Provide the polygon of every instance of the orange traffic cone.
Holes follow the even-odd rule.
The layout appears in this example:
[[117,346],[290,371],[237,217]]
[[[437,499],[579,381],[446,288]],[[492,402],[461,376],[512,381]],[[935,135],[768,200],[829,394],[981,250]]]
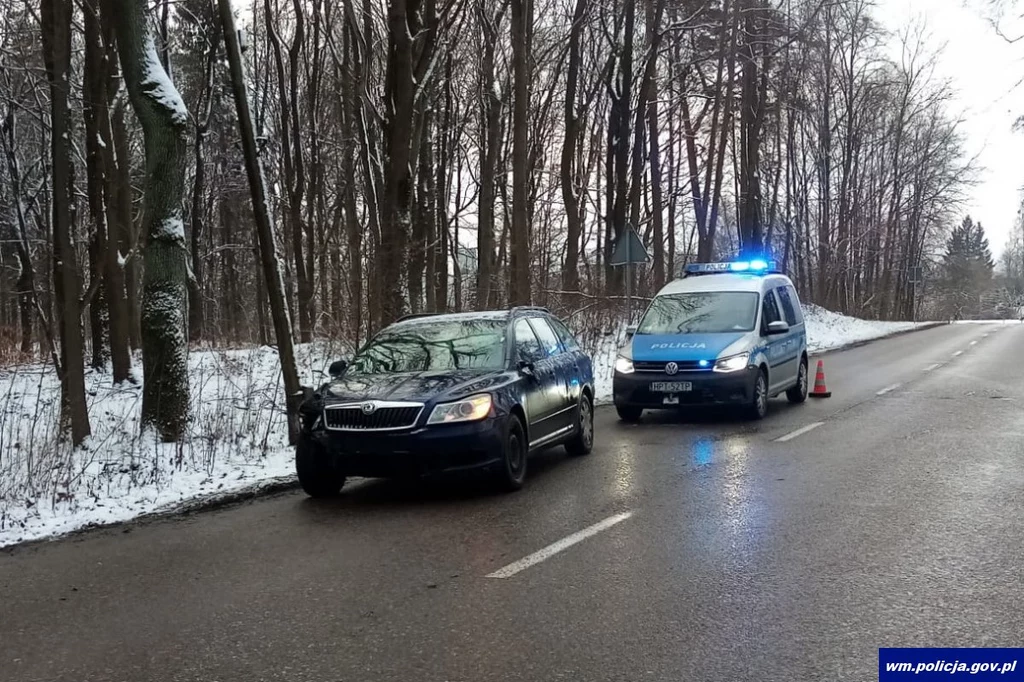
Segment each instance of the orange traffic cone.
[[831,392],[827,390],[825,380],[823,360],[819,360],[817,366],[815,382],[813,389],[809,396],[815,398],[828,398],[832,396]]

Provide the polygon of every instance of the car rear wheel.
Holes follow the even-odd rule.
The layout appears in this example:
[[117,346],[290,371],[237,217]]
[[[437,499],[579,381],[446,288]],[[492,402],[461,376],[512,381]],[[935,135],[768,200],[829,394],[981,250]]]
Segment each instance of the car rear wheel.
[[750,418],[756,420],[762,419],[766,416],[769,397],[768,392],[768,381],[767,374],[763,368],[758,373],[754,386],[751,401],[748,407],[748,413]]
[[303,490],[310,496],[314,498],[325,498],[337,496],[340,492],[346,480],[345,476],[334,466],[329,454],[323,446],[310,438],[303,435],[297,444],[295,460],[297,477]]
[[802,359],[800,365],[797,384],[786,392],[787,399],[793,404],[800,404],[806,402],[808,395],[808,360]]
[[643,412],[642,408],[626,406],[621,406],[617,405],[616,410],[620,420],[629,423],[637,423],[641,420]]
[[577,423],[576,434],[566,445],[567,452],[573,456],[583,456],[588,454],[592,451],[594,438],[594,422],[593,401],[588,393],[583,393],[580,399],[577,412]]
[[498,486],[503,491],[510,492],[518,490],[522,487],[526,477],[529,446],[525,430],[521,421],[518,416],[513,415],[509,417],[504,439],[502,457],[497,469],[495,478]]

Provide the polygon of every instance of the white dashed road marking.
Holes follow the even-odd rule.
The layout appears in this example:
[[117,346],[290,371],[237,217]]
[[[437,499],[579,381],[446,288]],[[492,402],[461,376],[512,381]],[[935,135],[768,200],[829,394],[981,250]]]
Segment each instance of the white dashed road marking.
[[897,383],[882,389],[875,394],[878,396],[882,396],[887,394],[899,388],[902,384]]
[[485,576],[500,579],[509,578],[530,567],[546,560],[570,547],[611,527],[633,516],[632,510],[612,516],[557,541],[538,551]]
[[974,346],[979,342],[976,340],[972,341],[971,341],[969,345],[972,346]]
[[823,425],[825,422],[816,422],[796,430],[775,440],[775,442],[788,442],[817,428]]
[[930,372],[941,367],[943,363],[936,363],[927,367],[922,371],[926,372]]
[[953,357],[958,357],[962,355],[963,353],[963,351],[958,351],[954,353],[953,352]]

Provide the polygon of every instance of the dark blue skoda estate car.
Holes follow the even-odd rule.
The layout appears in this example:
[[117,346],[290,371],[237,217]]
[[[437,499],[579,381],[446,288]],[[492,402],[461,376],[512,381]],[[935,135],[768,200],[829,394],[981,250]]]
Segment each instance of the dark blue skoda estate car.
[[331,365],[332,380],[308,397],[301,406],[302,432],[296,451],[297,476],[304,490],[313,497],[336,496],[349,476],[378,477],[414,476],[474,469],[488,469],[503,489],[516,490],[524,483],[529,453],[561,444],[573,455],[587,455],[593,446],[593,370],[591,358],[583,352],[565,325],[544,309],[530,307],[498,312],[410,316],[382,330],[349,361],[340,360]]

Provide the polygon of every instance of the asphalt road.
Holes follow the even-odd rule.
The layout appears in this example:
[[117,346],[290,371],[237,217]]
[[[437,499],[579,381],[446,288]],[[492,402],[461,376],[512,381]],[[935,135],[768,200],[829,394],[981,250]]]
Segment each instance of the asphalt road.
[[[104,530],[0,553],[0,680],[261,682],[567,680],[571,681],[876,680],[878,646],[1022,646],[1024,614],[1024,325],[947,325],[823,357],[834,398],[797,407],[775,400],[767,420],[753,425],[722,415],[648,418],[639,426],[620,425],[609,410],[599,412],[597,448],[589,458],[571,460],[558,449],[533,459],[526,489],[513,495],[485,495],[463,480],[425,486],[373,481],[353,485],[337,502],[312,502],[296,491],[192,516]],[[577,544],[516,562],[589,527]]]

